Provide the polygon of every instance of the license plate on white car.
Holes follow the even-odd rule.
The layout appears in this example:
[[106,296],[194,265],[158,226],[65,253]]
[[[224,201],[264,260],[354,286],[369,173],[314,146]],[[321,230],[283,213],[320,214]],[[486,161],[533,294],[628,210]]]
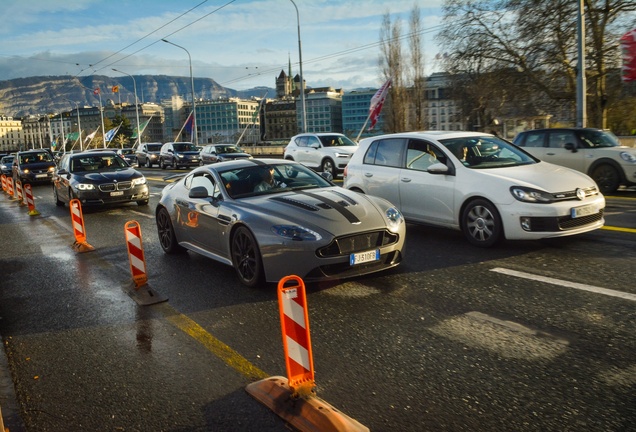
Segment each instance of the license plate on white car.
[[124,191],[113,191],[115,192],[110,192],[110,196],[122,196],[124,193]]
[[355,253],[350,255],[350,265],[352,266],[368,262],[378,261],[380,258],[380,249],[375,249],[377,250],[363,252],[359,253]]
[[598,213],[598,209],[596,205],[592,204],[593,205],[589,205],[578,207],[572,208],[571,211],[571,216],[572,218],[576,218],[585,216]]

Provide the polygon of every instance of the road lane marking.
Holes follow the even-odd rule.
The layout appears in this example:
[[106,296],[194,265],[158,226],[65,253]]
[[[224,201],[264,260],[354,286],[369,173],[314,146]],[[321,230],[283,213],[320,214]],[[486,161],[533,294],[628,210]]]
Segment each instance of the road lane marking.
[[182,314],[177,314],[166,317],[169,322],[193,338],[222,360],[228,365],[246,377],[252,380],[258,380],[270,377],[269,375],[259,369],[227,345],[217,339],[209,333],[202,327],[190,318]]
[[606,230],[615,231],[633,233],[636,233],[636,229],[632,228],[619,227],[611,226],[604,226],[600,228],[604,230]]
[[536,275],[504,268],[494,268],[489,271],[491,271],[511,276],[557,285],[589,292],[601,294],[620,298],[632,301],[636,301],[636,294],[627,293],[590,285],[571,282],[553,278]]

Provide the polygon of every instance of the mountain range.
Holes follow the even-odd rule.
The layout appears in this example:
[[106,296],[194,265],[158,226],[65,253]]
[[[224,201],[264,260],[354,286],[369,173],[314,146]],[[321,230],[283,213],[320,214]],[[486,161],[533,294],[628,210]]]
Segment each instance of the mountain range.
[[[91,107],[100,105],[100,96],[103,107],[113,103],[135,103],[135,86],[139,102],[158,104],[175,96],[180,96],[187,101],[191,101],[192,85],[191,77],[183,77],[159,75],[135,75],[134,80],[130,76],[116,77],[94,75],[85,77],[65,76],[40,76],[0,81],[0,116],[8,116],[17,118],[32,114],[56,113],[86,106]],[[194,87],[197,100],[211,100],[221,98],[237,97],[241,98],[264,97],[274,98],[277,94],[274,88],[260,87],[239,91],[224,87],[209,78],[194,78]],[[118,91],[114,92],[115,86]]]

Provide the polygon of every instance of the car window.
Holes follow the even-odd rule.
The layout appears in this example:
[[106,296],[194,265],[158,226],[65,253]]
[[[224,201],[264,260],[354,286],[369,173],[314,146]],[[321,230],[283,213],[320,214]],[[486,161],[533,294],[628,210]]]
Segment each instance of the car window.
[[356,143],[347,137],[342,135],[321,135],[319,137],[321,142],[323,146],[327,147],[346,146],[357,146],[357,143]]
[[440,142],[465,166],[472,169],[477,169],[498,168],[530,164],[535,163],[535,159],[518,147],[502,139],[492,136],[478,136],[474,137],[465,137],[441,140]]
[[613,147],[620,146],[620,143],[617,138],[613,133],[607,131],[595,130],[581,130],[580,134],[581,140],[586,147],[594,148],[597,147]]
[[406,161],[406,168],[421,171],[426,171],[432,164],[440,162],[445,164],[446,157],[444,155],[440,150],[433,145],[424,141],[416,140],[410,140],[407,150]]
[[307,145],[307,136],[302,136],[297,138],[296,138],[295,142],[298,147],[306,147]]
[[401,167],[403,163],[403,159],[404,139],[400,138],[392,138],[375,141],[371,144],[364,159],[364,163],[384,166]]
[[310,147],[310,146],[314,145],[318,145],[320,148],[320,141],[317,137],[313,136],[308,136],[306,146]]
[[174,151],[182,152],[187,151],[195,151],[197,150],[195,145],[194,144],[186,143],[176,143],[178,144],[173,144],[173,147]]
[[154,145],[149,145],[146,147],[146,151],[155,152],[159,152],[161,149],[162,144],[158,144]]
[[215,196],[215,183],[211,175],[207,173],[197,173],[196,175],[192,176],[190,184],[188,186],[189,188],[193,188],[198,186],[202,186],[206,188],[208,192],[208,196]]
[[561,131],[551,131],[549,135],[548,147],[553,148],[565,148],[565,144],[572,144],[577,148],[577,139],[575,133],[572,131],[563,130]]
[[519,145],[525,147],[544,147],[545,137],[545,131],[530,131],[525,133],[524,132],[525,138],[521,143],[520,141]]

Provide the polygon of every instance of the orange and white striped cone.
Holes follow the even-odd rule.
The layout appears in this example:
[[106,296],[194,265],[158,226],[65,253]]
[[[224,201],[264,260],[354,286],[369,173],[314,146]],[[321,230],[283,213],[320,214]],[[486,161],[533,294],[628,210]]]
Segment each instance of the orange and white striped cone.
[[7,193],[7,179],[5,174],[3,174],[0,176],[2,188],[3,192]]
[[21,181],[17,180],[15,183],[16,187],[16,192],[19,206],[23,206],[25,205],[24,200],[22,185]]
[[25,199],[29,210],[28,213],[31,216],[36,216],[41,214],[36,210],[36,209],[31,185],[28,183],[24,185]]
[[148,305],[166,301],[167,299],[156,292],[147,284],[148,280],[146,270],[146,264],[142,241],[140,224],[136,221],[128,221],[125,225],[124,229],[131,272],[133,280],[133,287],[129,290],[129,294],[139,305]]
[[316,396],[308,317],[304,283],[300,277],[293,275],[279,280],[278,291],[279,305],[288,377],[274,376],[250,384],[245,388],[249,394],[296,428],[304,431],[337,432],[341,431],[356,432],[369,432],[368,428]]
[[77,199],[72,199],[69,203],[73,229],[75,238],[75,241],[72,248],[79,252],[86,252],[93,251],[94,247],[87,243],[83,215],[80,201]]

